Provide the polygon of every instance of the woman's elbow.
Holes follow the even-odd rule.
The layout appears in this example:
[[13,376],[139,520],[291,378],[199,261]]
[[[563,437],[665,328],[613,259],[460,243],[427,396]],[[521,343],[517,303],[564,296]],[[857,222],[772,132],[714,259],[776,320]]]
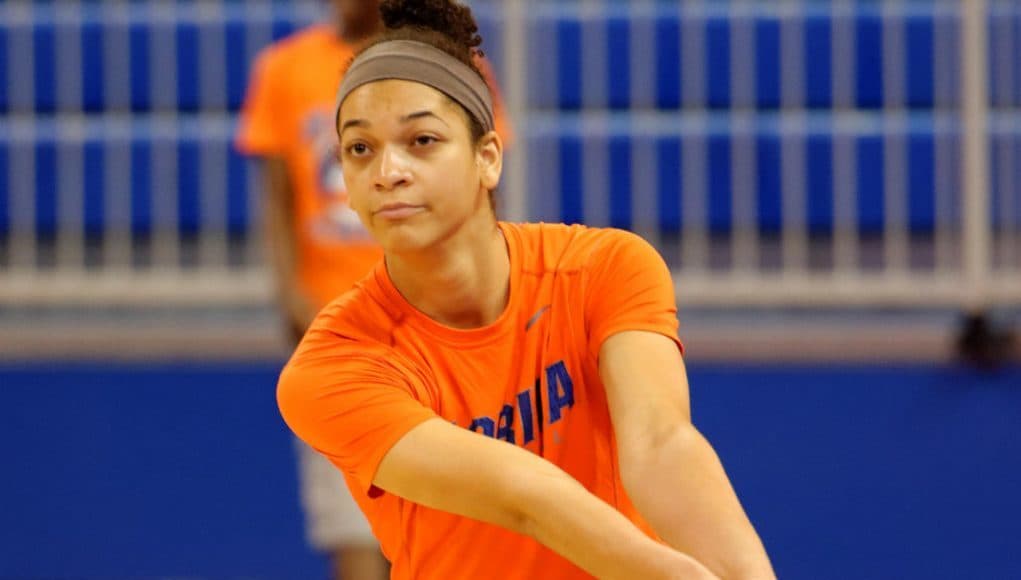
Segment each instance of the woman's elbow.
[[687,422],[680,422],[658,428],[650,427],[629,438],[618,441],[618,460],[622,484],[633,499],[647,485],[649,478],[653,477],[671,462],[681,461],[706,443],[704,438],[692,424]]

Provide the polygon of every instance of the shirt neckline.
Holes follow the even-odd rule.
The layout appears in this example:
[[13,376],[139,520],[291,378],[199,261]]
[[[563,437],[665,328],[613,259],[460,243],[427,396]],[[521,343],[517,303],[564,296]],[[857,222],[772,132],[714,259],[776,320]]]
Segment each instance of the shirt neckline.
[[479,346],[497,340],[513,327],[513,312],[516,308],[520,282],[521,258],[520,240],[517,231],[512,225],[505,222],[496,222],[503,234],[509,256],[510,273],[508,299],[504,310],[496,320],[485,326],[468,329],[460,329],[445,325],[431,318],[410,304],[396,288],[390,278],[383,260],[378,262],[374,272],[374,276],[386,302],[390,305],[402,322],[446,343],[462,346]]

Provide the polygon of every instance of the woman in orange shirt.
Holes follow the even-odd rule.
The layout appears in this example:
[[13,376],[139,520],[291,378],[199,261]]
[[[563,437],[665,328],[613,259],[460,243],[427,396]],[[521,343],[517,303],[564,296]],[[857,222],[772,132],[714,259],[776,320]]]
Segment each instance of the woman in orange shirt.
[[473,61],[481,41],[469,9],[449,0],[385,0],[381,7],[386,33],[357,54],[336,96],[340,155],[352,206],[386,256],[372,274],[320,312],[281,376],[277,401],[290,428],[340,469],[392,565],[393,578],[440,579],[463,578],[772,578],[773,574],[762,544],[743,511],[712,448],[692,425],[670,272],[653,248],[636,236],[619,230],[540,224],[510,224],[496,220],[491,199],[501,174],[503,144],[494,127],[491,97]]

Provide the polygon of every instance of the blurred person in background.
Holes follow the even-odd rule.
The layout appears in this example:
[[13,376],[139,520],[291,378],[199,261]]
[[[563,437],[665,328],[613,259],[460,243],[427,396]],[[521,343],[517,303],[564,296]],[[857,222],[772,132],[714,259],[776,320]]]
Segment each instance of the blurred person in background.
[[[341,171],[336,161],[336,136],[332,121],[335,94],[344,66],[359,45],[381,30],[377,0],[331,0],[332,21],[309,26],[263,49],[255,62],[240,119],[235,145],[241,152],[260,158],[263,170],[265,226],[278,303],[291,343],[296,345],[318,310],[365,275],[382,255],[350,207]],[[314,451],[297,441],[300,489],[308,541],[317,549],[330,555],[333,578],[348,580],[380,580],[388,575],[386,562],[365,519],[350,496],[340,475]]]
[[[240,119],[235,145],[243,153],[262,159],[266,196],[265,223],[277,298],[292,344],[296,346],[318,310],[363,278],[383,255],[350,206],[341,169],[337,161],[337,135],[333,124],[336,92],[344,69],[360,45],[382,30],[378,0],[330,0],[332,21],[310,26],[265,48],[256,59]],[[306,532],[311,545],[331,556],[333,577],[345,580],[376,580],[387,576],[387,564],[363,515],[351,498],[341,475],[319,454],[296,439],[302,504],[305,512]],[[503,137],[509,137],[502,113],[498,121]],[[490,70],[486,68],[490,86],[495,86]]]

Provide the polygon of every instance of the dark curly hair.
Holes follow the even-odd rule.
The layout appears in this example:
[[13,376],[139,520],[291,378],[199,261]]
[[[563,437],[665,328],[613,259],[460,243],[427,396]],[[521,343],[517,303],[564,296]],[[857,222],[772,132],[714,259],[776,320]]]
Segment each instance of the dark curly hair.
[[[385,31],[363,47],[362,52],[378,43],[394,40],[414,40],[434,46],[464,63],[485,81],[476,61],[483,53],[479,48],[482,42],[478,27],[469,7],[454,0],[383,0],[380,4],[380,11]],[[472,142],[477,144],[486,132],[481,122],[462,107],[468,120]]]

